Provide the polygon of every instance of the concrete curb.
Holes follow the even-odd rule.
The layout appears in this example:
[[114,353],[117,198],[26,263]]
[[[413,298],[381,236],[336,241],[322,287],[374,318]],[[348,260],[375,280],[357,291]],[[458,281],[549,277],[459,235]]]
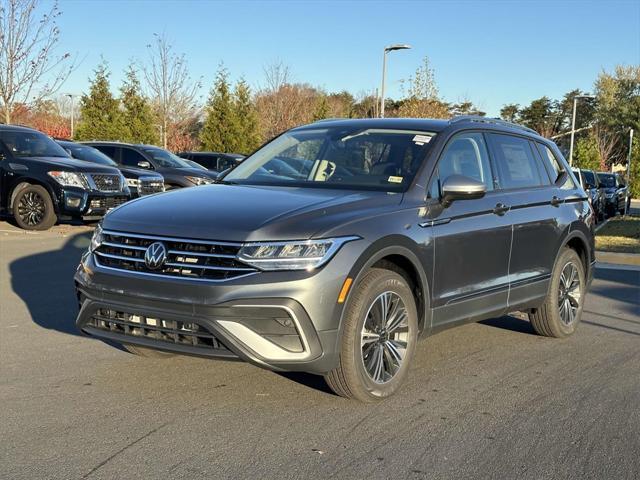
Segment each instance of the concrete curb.
[[623,253],[611,252],[600,251],[596,251],[596,258],[597,262],[610,264],[631,265],[640,266],[640,254]]

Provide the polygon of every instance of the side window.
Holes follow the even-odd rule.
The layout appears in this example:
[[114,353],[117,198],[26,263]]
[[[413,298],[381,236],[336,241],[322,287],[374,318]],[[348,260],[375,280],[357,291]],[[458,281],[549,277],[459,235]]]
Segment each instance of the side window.
[[[485,184],[488,192],[494,189],[494,182],[485,141],[482,133],[475,132],[471,133],[465,132],[453,137],[449,142],[441,156],[437,166],[440,181],[443,182],[451,175],[463,175],[477,180]],[[430,192],[432,192],[433,184],[430,188]]]
[[113,160],[117,160],[115,158],[116,151],[116,147],[112,146],[102,145],[92,145],[94,146],[92,147],[97,149],[107,156]]
[[543,183],[539,163],[534,154],[528,140],[518,137],[500,134],[491,134],[490,137],[494,146],[496,166],[500,188],[505,189],[524,188],[541,186]]
[[142,161],[146,161],[146,158],[138,152],[132,149],[128,148],[122,148],[122,154],[121,163],[126,166],[136,167],[138,166],[138,162]]
[[[562,189],[572,189],[576,187],[570,176],[563,167],[561,162],[556,157],[552,150],[548,147],[538,142],[535,142],[544,164],[552,178],[552,183],[556,184]],[[582,182],[581,175],[578,173],[574,172],[574,175]],[[558,183],[564,175],[564,179],[560,185]]]

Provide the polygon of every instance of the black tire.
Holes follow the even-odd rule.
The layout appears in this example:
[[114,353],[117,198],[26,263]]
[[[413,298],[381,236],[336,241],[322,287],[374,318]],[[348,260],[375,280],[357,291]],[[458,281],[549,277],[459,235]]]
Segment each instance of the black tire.
[[20,228],[27,230],[35,230],[40,231],[49,229],[56,223],[57,217],[51,197],[46,189],[39,185],[34,185],[28,184],[18,190],[13,202],[12,211],[15,221]]
[[[539,335],[558,338],[564,338],[574,333],[580,321],[583,309],[586,286],[585,276],[583,263],[577,253],[572,249],[565,247],[557,259],[552,272],[549,290],[544,304],[528,316],[534,329]],[[574,266],[578,285],[577,298],[571,294],[573,282],[568,285],[565,281],[569,276],[566,272],[570,265]],[[567,311],[567,301],[569,306]]]
[[[345,313],[338,367],[325,375],[326,382],[335,393],[346,398],[352,398],[365,402],[377,401],[394,394],[400,387],[407,375],[416,346],[418,330],[418,316],[415,300],[411,289],[405,278],[399,274],[389,270],[373,268],[369,270],[355,287]],[[363,335],[365,323],[370,326],[380,323],[380,334],[370,333],[378,336],[378,340],[370,340],[363,345]],[[376,382],[365,366],[365,361],[372,365],[383,365],[383,372],[380,377],[381,382]],[[384,302],[381,298],[388,299],[388,322],[379,322]],[[401,353],[404,346],[404,354],[396,366],[392,353]],[[403,318],[394,328],[393,325],[399,318]],[[391,327],[387,333],[387,326]]]
[[149,358],[162,359],[167,359],[175,356],[176,354],[171,353],[153,349],[130,344],[122,344],[125,349],[130,353],[140,356]]

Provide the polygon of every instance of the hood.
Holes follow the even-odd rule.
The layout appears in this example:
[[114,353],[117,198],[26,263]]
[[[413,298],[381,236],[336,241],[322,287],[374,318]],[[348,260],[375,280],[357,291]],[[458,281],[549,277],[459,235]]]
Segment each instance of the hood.
[[158,177],[158,179],[163,178],[161,174],[154,171],[140,168],[119,166],[119,169],[123,174],[126,178],[130,178],[149,177]]
[[108,166],[71,158],[63,157],[18,157],[15,163],[20,163],[21,160],[27,160],[30,162],[37,162],[50,170],[56,170],[89,173],[104,173],[119,174],[119,170],[115,167]]
[[218,184],[181,189],[131,201],[108,214],[103,221],[104,228],[134,233],[223,241],[269,241],[319,238],[329,231],[337,235],[352,235],[358,232],[341,232],[338,227],[355,219],[380,212],[385,206],[392,208],[400,203],[402,195],[383,192],[361,192],[307,188],[294,188],[229,185]]
[[216,179],[218,174],[207,170],[194,168],[188,168],[158,168],[155,170],[161,174],[173,175],[186,176],[192,176]]

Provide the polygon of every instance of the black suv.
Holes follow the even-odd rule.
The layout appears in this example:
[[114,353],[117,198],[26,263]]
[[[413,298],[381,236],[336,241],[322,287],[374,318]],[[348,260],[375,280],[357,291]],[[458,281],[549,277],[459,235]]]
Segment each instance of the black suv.
[[606,211],[609,216],[615,216],[618,211],[621,215],[625,213],[625,207],[629,210],[631,198],[628,187],[623,177],[617,173],[609,173],[601,172],[597,174],[600,183],[605,195],[606,203]]
[[464,117],[451,120],[385,119],[324,121],[290,130],[264,146],[223,177],[218,184],[135,200],[106,216],[74,276],[81,308],[76,323],[84,333],[124,344],[130,351],[145,355],[193,354],[212,358],[241,359],[271,370],[322,373],[336,394],[368,401],[394,394],[406,377],[419,338],[453,326],[519,311],[527,312],[533,328],[543,336],[566,337],[577,329],[594,266],[593,214],[587,198],[555,144],[524,127],[480,117]]
[[129,200],[130,192],[122,175],[117,169],[109,166],[92,164],[70,158],[66,151],[45,134],[29,128],[7,125],[0,125],[0,210],[12,214],[17,224],[22,228],[30,230],[46,230],[55,224],[58,219],[63,220],[78,218],[85,220],[95,220],[100,218],[109,210]]
[[154,171],[161,174],[164,178],[165,186],[167,190],[178,188],[209,184],[213,182],[217,176],[213,172],[193,167],[177,156],[159,147],[150,145],[129,144],[117,142],[102,142],[92,141],[83,143],[99,150],[120,165]]
[[73,158],[103,165],[106,165],[118,168],[125,178],[131,193],[132,198],[162,192],[164,191],[164,178],[159,173],[135,167],[128,167],[116,164],[113,160],[98,150],[90,146],[65,140],[57,140],[57,143],[65,149],[69,154]]
[[604,190],[601,185],[598,175],[593,170],[573,168],[573,173],[588,196],[596,217],[596,221],[604,220],[606,213],[605,205],[606,199]]
[[234,167],[242,161],[245,157],[244,155],[231,153],[207,152],[181,152],[177,154],[180,157],[197,163],[208,169],[218,173]]

